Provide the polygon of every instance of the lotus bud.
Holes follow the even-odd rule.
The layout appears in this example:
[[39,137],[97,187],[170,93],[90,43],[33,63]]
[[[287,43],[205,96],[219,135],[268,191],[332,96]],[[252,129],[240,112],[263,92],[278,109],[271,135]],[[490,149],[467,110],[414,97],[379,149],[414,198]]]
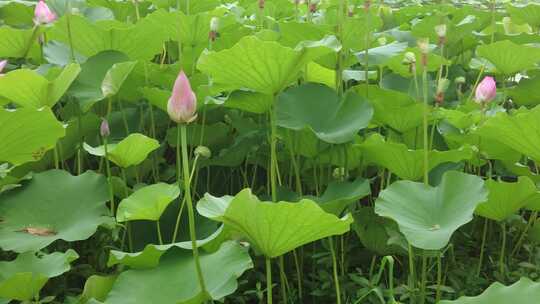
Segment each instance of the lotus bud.
[[424,39],[419,39],[417,42],[417,44],[422,56],[421,59],[422,66],[426,67],[427,65],[429,49],[429,39],[427,38],[422,38]]
[[102,121],[100,127],[100,135],[105,138],[106,136],[107,138],[110,134],[110,129],[109,124],[106,118],[102,118]]
[[416,55],[412,52],[406,52],[402,61],[402,63],[408,65],[409,67],[409,72],[415,74],[416,72]]
[[219,18],[217,17],[213,17],[210,22],[210,27],[209,38],[212,42],[215,41],[218,36],[219,24]]
[[258,0],[258,5],[261,10],[265,8],[265,0]]
[[335,168],[332,173],[333,178],[339,180],[343,180],[347,178],[348,176],[347,171],[346,173],[345,168],[341,167],[337,168]]
[[0,61],[0,75],[4,75],[2,74],[1,74],[4,68],[7,66],[8,62],[7,60],[4,60]]
[[35,8],[34,15],[35,15],[34,19],[34,23],[37,25],[49,24],[56,20],[57,16],[50,9],[47,5],[44,0],[39,0]]
[[444,95],[448,88],[450,83],[448,79],[446,78],[442,78],[438,81],[435,99],[438,104],[442,104],[444,100]]
[[186,124],[194,121],[197,117],[196,111],[197,109],[197,102],[195,93],[192,90],[189,80],[183,70],[181,71],[178,76],[173,87],[172,94],[168,101],[167,110],[170,118],[177,123],[182,123]]
[[383,46],[387,44],[387,38],[384,36],[382,36],[378,38],[377,41],[379,45]]
[[463,76],[458,76],[460,77],[456,77],[454,81],[457,84],[464,84],[466,82],[466,78]]
[[320,2],[320,0],[311,0],[309,3],[309,9],[310,13],[315,13],[317,9],[317,7]]
[[349,5],[348,8],[348,15],[349,17],[353,17],[355,12],[355,5]]
[[365,0],[364,3],[364,10],[367,14],[368,13],[371,6],[371,0]]
[[435,31],[439,39],[439,45],[444,45],[446,42],[447,27],[446,24],[440,24],[436,26],[435,27]]
[[212,154],[210,149],[208,147],[204,146],[197,146],[194,152],[196,156],[198,156],[204,158],[211,158]]
[[487,76],[479,83],[479,84],[476,89],[475,94],[475,101],[478,103],[484,104],[484,105],[490,102],[495,98],[496,94],[496,83],[493,77]]

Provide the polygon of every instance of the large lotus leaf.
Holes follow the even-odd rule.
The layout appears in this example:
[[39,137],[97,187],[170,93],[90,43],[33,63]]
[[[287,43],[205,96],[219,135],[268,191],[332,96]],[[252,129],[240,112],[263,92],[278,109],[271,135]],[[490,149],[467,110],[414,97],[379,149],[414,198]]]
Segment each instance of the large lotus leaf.
[[157,183],[159,184],[150,185],[139,189],[129,196],[121,201],[118,207],[116,218],[118,222],[121,222],[137,220],[147,220],[158,221],[169,204],[181,194],[178,185],[171,185],[164,183]]
[[248,36],[243,38],[232,48],[218,52],[207,52],[202,54],[198,61],[197,68],[211,77],[215,84],[231,90],[245,88],[269,95],[275,95],[297,79],[299,73],[308,62],[322,56],[338,51],[340,47],[335,37],[330,36],[318,41],[313,41],[301,43],[294,49],[283,46],[273,41],[263,41],[254,36]]
[[499,113],[494,117],[489,118],[482,127],[479,128],[477,132],[482,138],[485,137],[499,142],[521,153],[530,157],[540,163],[540,105],[531,110],[527,110],[511,115],[504,113]]
[[106,276],[92,275],[86,280],[83,291],[80,298],[80,304],[91,303],[96,303],[91,300],[104,301],[111,289],[117,277],[116,275]]
[[53,107],[58,102],[78,75],[81,69],[78,64],[70,64],[65,67],[55,80],[50,81],[46,78],[42,76],[35,71],[27,69],[20,69],[9,72],[0,78],[0,95],[13,102],[23,107],[28,107],[39,108],[45,106]]
[[315,202],[305,199],[297,203],[281,202],[276,203],[259,201],[257,197],[253,195],[249,189],[245,189],[234,197],[223,215],[217,218],[228,226],[244,235],[253,245],[265,255],[272,258],[283,254],[303,245],[329,236],[342,234],[348,231],[353,218],[349,215],[341,219],[324,211]]
[[482,45],[477,48],[477,54],[494,64],[498,72],[507,75],[512,75],[523,70],[534,68],[536,63],[540,62],[540,48],[532,47],[523,45],[519,45],[513,42],[506,40],[500,41],[487,45]]
[[32,58],[39,58],[40,54],[40,50],[37,38],[41,30],[35,33],[33,29],[18,29],[7,26],[0,26],[0,58],[20,58],[26,55]]
[[354,218],[353,228],[363,245],[368,249],[380,255],[388,255],[395,254],[398,249],[397,247],[389,244],[390,235],[387,231],[386,227],[395,224],[390,220],[380,216],[375,213],[373,208],[369,207],[364,207],[359,209],[353,214]]
[[307,84],[289,89],[280,94],[276,106],[277,125],[288,129],[297,130],[308,128],[312,130],[318,138],[329,143],[340,144],[352,141],[357,132],[367,126],[373,114],[373,110],[367,100],[353,92],[347,93],[342,101],[334,90],[323,85],[313,84]]
[[78,176],[72,176],[68,172],[59,170],[51,170],[36,174],[25,185],[2,194],[0,198],[0,247],[5,250],[12,250],[18,252],[23,252],[42,249],[56,240],[75,241],[87,239],[96,231],[97,227],[107,221],[106,216],[109,212],[105,204],[109,197],[108,192],[106,178],[90,171]]
[[395,221],[410,244],[418,248],[428,250],[438,250],[447,245],[452,235],[458,228],[472,220],[474,211],[479,203],[486,201],[488,194],[482,179],[476,176],[454,171],[448,171],[443,176],[441,182],[436,188],[420,183],[408,181],[399,181],[392,184],[381,193],[375,204],[375,211],[378,215],[389,218]]
[[[368,100],[374,109],[374,116],[373,122],[386,126],[398,132],[405,132],[422,125],[423,119],[424,104],[416,101],[409,95],[398,91],[383,89],[374,85],[370,85],[368,89],[369,91],[369,96]],[[366,89],[365,85],[355,86],[355,91],[363,95],[366,93]]]
[[[384,45],[368,49],[368,55],[367,53],[368,61],[369,65],[384,65],[387,61],[396,56],[400,55],[408,46],[408,42],[402,42],[394,41],[394,42]],[[364,64],[366,55],[365,51],[362,51],[355,54],[361,64]]]
[[519,281],[509,286],[506,286],[498,282],[496,282],[491,285],[481,294],[475,297],[462,297],[452,301],[448,300],[441,301],[437,304],[497,304],[520,303],[532,303],[533,299],[540,299],[540,283],[531,281],[530,278],[522,277]]
[[[133,133],[116,144],[109,144],[107,149],[109,160],[110,160],[119,166],[125,168],[139,164],[146,159],[149,153],[150,153],[159,147],[159,142],[142,134],[137,133]],[[93,155],[103,157],[105,156],[105,146],[94,147],[85,144],[84,147],[87,152]]]
[[519,22],[526,23],[533,27],[537,29],[540,27],[540,4],[531,2],[526,5],[516,4],[513,5],[509,4],[506,7],[507,11],[513,19]]
[[31,300],[38,296],[40,290],[50,278],[56,277],[70,270],[70,263],[79,257],[75,250],[70,249],[64,253],[56,252],[48,255],[38,254],[31,252],[19,254],[15,260],[8,262],[4,261],[0,262],[0,298],[10,299],[22,301]]
[[[162,256],[171,248],[176,247],[191,250],[192,246],[191,241],[185,241],[164,245],[160,245],[150,244],[146,245],[142,251],[133,253],[111,250],[107,264],[110,267],[119,264],[135,269],[145,269],[157,267]],[[228,235],[222,224],[214,233],[213,233],[204,239],[196,241],[197,247],[201,247],[207,251],[212,252],[220,246],[224,239]]]
[[14,110],[0,109],[0,143],[0,162],[8,162],[17,165],[41,159],[46,151],[54,147],[58,139],[65,135],[65,130],[61,123],[57,121],[52,111],[48,108],[43,108],[38,110],[30,108],[21,108]]
[[78,102],[81,104],[81,108],[85,111],[89,110],[93,104],[105,98],[116,94],[135,66],[136,62],[127,61],[128,57],[124,54],[116,51],[103,51],[89,58],[82,66],[82,71],[70,89],[70,94],[77,98]]
[[70,15],[71,35],[69,33],[67,23],[67,19],[65,16],[59,19],[47,33],[48,39],[60,41],[67,45],[70,45],[70,35],[73,47],[77,52],[87,57],[92,56],[110,47],[110,35],[104,30],[94,24],[88,19],[78,15]]
[[239,109],[243,111],[251,112],[261,114],[267,112],[271,107],[273,103],[273,97],[265,94],[249,91],[240,90],[232,91],[223,104],[227,107]]
[[518,105],[523,106],[535,106],[540,104],[540,77],[535,77],[533,78],[526,78],[519,81],[518,85],[512,88],[507,90],[507,94],[509,98]]
[[350,182],[346,181],[338,182],[335,181],[330,183],[321,197],[307,196],[305,198],[317,202],[322,209],[327,212],[339,216],[348,205],[370,194],[371,190],[369,180],[358,178],[354,181]]
[[[387,169],[402,179],[411,180],[418,180],[422,178],[424,170],[424,150],[411,150],[404,144],[385,141],[383,137],[379,134],[373,134],[364,142],[358,145],[364,153],[367,162],[374,163]],[[463,160],[470,160],[473,156],[473,149],[469,146],[464,146],[458,149],[445,151],[430,150],[428,153],[428,171],[443,163],[450,162],[459,162]]]
[[497,221],[502,221],[514,214],[515,214],[522,208],[538,199],[539,193],[535,183],[527,177],[520,177],[517,182],[507,182],[491,180],[486,181],[486,185],[489,191],[488,201],[479,204],[475,212],[478,215]]
[[199,201],[196,206],[198,213],[203,216],[215,220],[221,220],[226,211],[234,197],[227,195],[220,197],[216,197],[206,192],[205,195]]
[[[119,275],[105,302],[111,304],[152,303],[169,304],[190,303],[188,304],[203,303],[205,299],[201,293],[197,278],[192,251],[175,247],[162,256],[158,266],[152,269],[130,270],[124,272]],[[203,253],[199,256],[204,279],[210,297],[216,301],[234,292],[238,286],[237,279],[248,269],[254,266],[246,248],[235,242],[230,241],[222,244],[219,250],[213,253]]]

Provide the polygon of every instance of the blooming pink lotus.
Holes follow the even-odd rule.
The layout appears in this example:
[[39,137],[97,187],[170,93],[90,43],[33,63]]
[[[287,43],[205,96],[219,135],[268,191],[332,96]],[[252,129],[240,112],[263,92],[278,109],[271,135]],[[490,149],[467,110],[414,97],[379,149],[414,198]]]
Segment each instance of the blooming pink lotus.
[[171,96],[168,101],[167,111],[171,119],[172,120],[178,123],[189,123],[193,121],[197,118],[196,109],[197,111],[197,102],[195,93],[192,90],[189,80],[183,70],[181,71],[176,79]]
[[475,94],[475,99],[477,103],[481,103],[483,104],[488,103],[494,99],[496,95],[496,83],[493,77],[487,76],[479,83],[479,84],[476,89]]
[[34,20],[35,24],[39,25],[51,23],[57,19],[57,17],[55,13],[51,11],[47,4],[46,4],[44,0],[39,0],[38,4],[36,5],[34,15],[35,15]]

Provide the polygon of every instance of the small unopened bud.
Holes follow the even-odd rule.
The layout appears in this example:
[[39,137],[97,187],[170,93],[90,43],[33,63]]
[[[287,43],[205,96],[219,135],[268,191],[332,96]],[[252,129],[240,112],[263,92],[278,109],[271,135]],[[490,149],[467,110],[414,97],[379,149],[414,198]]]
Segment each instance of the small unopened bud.
[[182,70],[178,76],[173,87],[172,93],[167,105],[167,111],[171,119],[177,123],[182,123],[186,124],[194,121],[197,117],[196,110],[197,112],[197,101],[195,93],[192,91],[190,81]]
[[258,0],[258,5],[260,9],[264,9],[265,7],[265,0]]
[[0,62],[0,75],[3,75],[2,72],[6,66],[7,66],[8,62],[7,60],[3,60],[1,61]]
[[317,7],[320,1],[321,0],[311,0],[309,3],[309,9],[310,13],[315,13],[317,11]]
[[435,27],[435,31],[439,39],[439,45],[444,45],[446,42],[447,27],[446,24],[440,24],[436,26]]
[[347,178],[348,176],[347,171],[346,173],[345,168],[341,167],[339,167],[334,169],[332,175],[334,179],[342,180]]
[[387,44],[387,40],[385,36],[382,36],[377,39],[378,44],[382,46]]
[[366,13],[370,11],[369,10],[371,6],[371,0],[365,0],[364,3],[364,10]]
[[348,8],[348,15],[349,17],[353,17],[355,13],[355,7],[356,9],[355,5],[349,5]]
[[56,14],[52,11],[50,9],[44,0],[39,0],[39,1],[36,5],[34,13],[34,23],[37,25],[41,25],[48,24],[54,22],[57,18]]
[[204,146],[197,146],[194,152],[196,156],[197,156],[208,159],[209,158],[211,158],[212,154],[210,149],[208,147]]
[[108,137],[110,135],[110,131],[109,124],[106,118],[102,118],[102,121],[100,127],[100,135],[103,137]]
[[449,80],[446,78],[442,78],[438,81],[437,88],[435,98],[436,101],[439,105],[443,103],[444,99],[445,92],[446,92],[449,86]]
[[490,102],[495,99],[496,95],[496,83],[494,78],[489,76],[486,76],[478,85],[475,92],[475,100],[477,103],[486,104]]
[[402,63],[405,64],[409,64],[416,63],[416,55],[412,52],[406,52],[404,55],[404,57]]
[[218,35],[219,27],[219,18],[215,17],[213,17],[210,22],[210,27],[209,38],[212,42],[216,40],[219,34]]
[[421,38],[423,39],[418,39],[417,44],[419,49],[422,54],[428,54],[429,52],[429,39],[427,38]]
[[456,77],[454,80],[455,83],[458,84],[464,84],[466,82],[466,78],[463,76],[458,76],[460,77]]

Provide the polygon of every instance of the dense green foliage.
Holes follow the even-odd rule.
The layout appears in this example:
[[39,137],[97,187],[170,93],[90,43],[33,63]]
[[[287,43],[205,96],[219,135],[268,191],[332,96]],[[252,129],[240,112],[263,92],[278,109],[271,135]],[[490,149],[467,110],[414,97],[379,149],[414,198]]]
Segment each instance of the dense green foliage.
[[540,84],[540,4],[493,0],[449,1],[373,0],[0,0],[0,303],[124,304],[269,303],[348,303],[477,304],[540,303]]

